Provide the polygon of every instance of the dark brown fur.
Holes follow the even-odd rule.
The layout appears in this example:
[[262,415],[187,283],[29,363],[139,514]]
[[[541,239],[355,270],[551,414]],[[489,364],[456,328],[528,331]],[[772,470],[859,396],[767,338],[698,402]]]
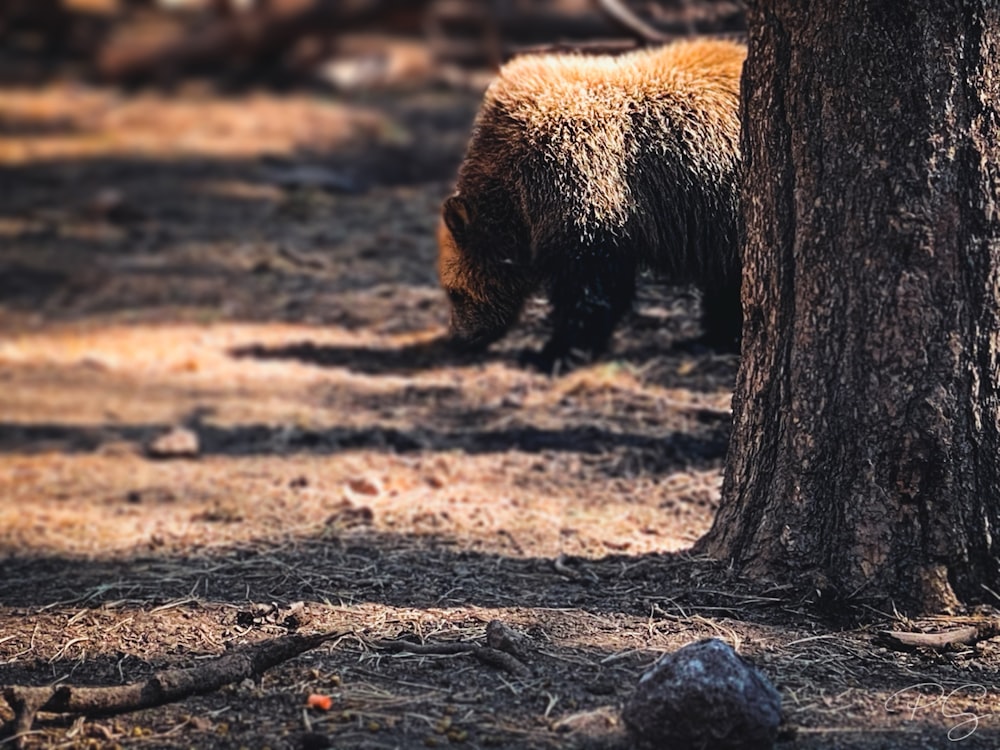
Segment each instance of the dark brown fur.
[[551,55],[520,58],[509,63],[487,91],[453,195],[444,202],[439,238],[439,275],[452,304],[451,329],[457,343],[482,348],[502,336],[516,320],[526,297],[540,285],[547,285],[552,307],[553,334],[535,362],[545,370],[602,352],[620,318],[632,306],[637,269],[648,265],[675,283],[697,283],[704,291],[706,337],[715,343],[736,343],[741,327],[737,228],[739,149],[738,90],[745,48],[730,42],[694,40],[612,58]]

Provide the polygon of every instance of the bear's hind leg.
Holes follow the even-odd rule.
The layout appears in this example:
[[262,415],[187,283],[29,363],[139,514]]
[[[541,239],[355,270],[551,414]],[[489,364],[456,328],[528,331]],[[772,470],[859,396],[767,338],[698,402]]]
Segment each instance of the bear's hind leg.
[[636,265],[618,252],[604,256],[594,255],[579,259],[571,267],[565,266],[550,275],[550,301],[552,306],[551,321],[553,328],[550,338],[541,351],[525,357],[531,364],[544,372],[560,372],[593,359],[605,351],[615,327],[631,306],[635,293]]
[[738,275],[736,279],[717,288],[704,289],[702,300],[703,336],[697,341],[717,351],[732,352],[740,352],[740,347],[743,321],[740,291],[740,279]]

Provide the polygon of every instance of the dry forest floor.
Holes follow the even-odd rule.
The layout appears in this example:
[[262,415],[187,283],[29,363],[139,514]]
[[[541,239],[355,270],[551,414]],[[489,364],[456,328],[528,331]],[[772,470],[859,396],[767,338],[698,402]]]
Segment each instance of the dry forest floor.
[[[718,498],[737,358],[674,346],[697,333],[696,296],[646,279],[637,308],[604,360],[553,379],[519,367],[518,354],[544,338],[544,301],[532,301],[519,328],[484,357],[456,356],[441,345],[447,307],[436,285],[434,227],[466,140],[479,92],[444,86],[340,97],[310,93],[132,93],[62,83],[0,94],[0,684],[121,685],[169,668],[194,666],[235,647],[294,632],[337,631],[339,636],[263,675],[169,705],[111,717],[39,716],[26,747],[247,748],[620,747],[616,710],[657,655],[703,637],[721,637],[762,668],[782,692],[787,723],[780,743],[787,748],[927,748],[1000,746],[1000,645],[996,640],[948,653],[891,651],[878,644],[873,627],[836,626],[782,585],[750,588],[687,550],[710,525]],[[491,619],[527,636],[522,672],[463,653],[421,653],[385,647],[384,640],[481,644]],[[305,708],[312,693],[331,696],[330,711]]]

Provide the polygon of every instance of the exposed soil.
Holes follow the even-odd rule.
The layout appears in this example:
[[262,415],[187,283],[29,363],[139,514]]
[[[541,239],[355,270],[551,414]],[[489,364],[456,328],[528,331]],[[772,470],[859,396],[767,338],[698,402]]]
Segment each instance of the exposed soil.
[[[0,95],[0,684],[123,684],[291,631],[341,630],[344,635],[251,681],[177,703],[111,718],[42,718],[28,747],[356,748],[622,746],[616,711],[656,656],[699,638],[720,637],[763,668],[783,694],[789,748],[939,748],[1000,746],[1000,644],[996,639],[945,653],[892,651],[878,645],[873,627],[850,627],[782,585],[749,587],[716,565],[685,553],[711,523],[719,492],[737,358],[676,346],[698,333],[695,295],[646,280],[637,309],[605,359],[561,377],[542,376],[518,365],[519,353],[545,340],[544,300],[532,301],[520,327],[483,357],[457,356],[442,344],[447,307],[436,285],[434,227],[467,137],[480,92],[432,85],[383,95],[139,93],[56,85]],[[525,675],[463,655],[418,654],[380,647],[381,639],[484,643],[486,624],[495,618],[530,638]],[[179,426],[198,437],[197,455],[153,456],[151,443]],[[310,693],[329,694],[331,711],[305,708]]]

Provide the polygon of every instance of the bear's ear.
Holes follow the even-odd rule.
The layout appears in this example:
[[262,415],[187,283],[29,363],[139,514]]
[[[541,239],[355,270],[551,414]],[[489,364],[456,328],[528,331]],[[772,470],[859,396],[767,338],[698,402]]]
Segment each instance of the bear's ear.
[[463,235],[471,220],[471,214],[468,205],[465,200],[456,194],[446,199],[443,205],[442,214],[445,224],[457,240]]

